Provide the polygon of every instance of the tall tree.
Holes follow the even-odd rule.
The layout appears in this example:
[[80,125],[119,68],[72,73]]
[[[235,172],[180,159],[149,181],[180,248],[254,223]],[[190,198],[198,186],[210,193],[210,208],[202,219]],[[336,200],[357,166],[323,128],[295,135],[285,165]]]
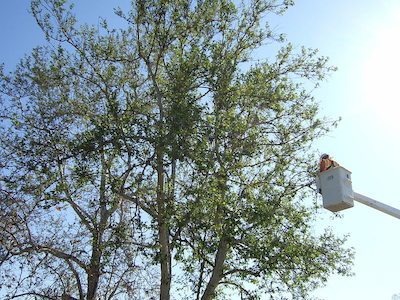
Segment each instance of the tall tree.
[[328,230],[318,236],[313,230],[315,208],[310,205],[311,185],[315,170],[315,160],[310,149],[312,141],[329,131],[328,120],[318,118],[318,105],[301,83],[309,81],[316,85],[335,69],[327,65],[327,58],[317,56],[317,50],[301,48],[298,52],[289,44],[282,47],[274,60],[250,64],[252,52],[268,41],[284,42],[283,37],[275,35],[264,18],[267,13],[281,14],[294,3],[290,1],[254,0],[237,3],[226,0],[135,0],[129,12],[115,11],[127,23],[126,29],[110,29],[105,19],[100,26],[78,25],[72,9],[64,0],[32,1],[32,13],[48,39],[49,45],[35,48],[10,74],[0,74],[2,132],[1,157],[1,289],[6,298],[81,299],[141,299],[152,298],[222,299],[226,293],[236,292],[243,299],[259,299],[265,293],[272,299],[306,299],[310,291],[324,284],[332,272],[349,275],[353,251],[344,247],[345,238],[337,238]]

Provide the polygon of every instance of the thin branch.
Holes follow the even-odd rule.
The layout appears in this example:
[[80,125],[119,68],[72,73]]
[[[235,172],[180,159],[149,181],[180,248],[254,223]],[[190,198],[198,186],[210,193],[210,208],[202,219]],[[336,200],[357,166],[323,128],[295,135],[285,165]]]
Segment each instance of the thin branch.
[[151,216],[154,217],[158,216],[157,215],[156,212],[147,207],[140,201],[138,197],[128,195],[122,192],[120,192],[119,195],[120,196],[125,199],[130,201],[140,206],[141,210],[142,209]]
[[79,291],[79,298],[80,300],[84,300],[84,295],[81,282],[79,275],[79,274],[76,270],[71,262],[72,261],[67,260],[66,261],[69,266],[69,267],[73,273],[76,279],[76,283]]
[[18,294],[6,299],[13,299],[21,297],[32,296],[37,296],[46,299],[54,300],[58,300],[59,298],[60,297],[55,297],[49,296],[42,294],[34,292],[27,292],[29,293]]

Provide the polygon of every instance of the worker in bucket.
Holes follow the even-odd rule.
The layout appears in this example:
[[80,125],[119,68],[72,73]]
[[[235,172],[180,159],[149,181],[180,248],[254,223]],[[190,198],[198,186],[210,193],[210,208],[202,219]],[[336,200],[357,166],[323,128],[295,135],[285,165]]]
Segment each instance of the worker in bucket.
[[332,168],[339,166],[339,164],[331,159],[328,154],[325,153],[321,155],[320,170],[320,172],[323,172]]

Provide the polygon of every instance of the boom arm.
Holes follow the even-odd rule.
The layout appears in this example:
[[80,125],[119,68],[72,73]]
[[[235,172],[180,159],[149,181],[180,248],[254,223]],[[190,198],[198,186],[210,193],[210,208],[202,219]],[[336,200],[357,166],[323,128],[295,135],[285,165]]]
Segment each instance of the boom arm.
[[385,204],[361,194],[356,192],[354,192],[354,200],[361,203],[371,207],[385,213],[397,218],[400,219],[400,210]]

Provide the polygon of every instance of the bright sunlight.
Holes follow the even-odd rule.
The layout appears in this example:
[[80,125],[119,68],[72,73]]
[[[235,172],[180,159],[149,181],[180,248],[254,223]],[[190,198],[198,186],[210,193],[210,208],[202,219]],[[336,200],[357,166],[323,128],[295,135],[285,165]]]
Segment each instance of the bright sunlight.
[[387,20],[383,20],[383,25],[379,31],[376,36],[376,41],[370,50],[370,55],[363,71],[363,99],[362,103],[366,105],[369,109],[373,110],[374,114],[378,119],[381,124],[394,128],[400,129],[399,113],[400,103],[400,96],[399,92],[400,80],[399,69],[400,71],[400,40],[399,36],[400,30],[400,19],[396,18]]

